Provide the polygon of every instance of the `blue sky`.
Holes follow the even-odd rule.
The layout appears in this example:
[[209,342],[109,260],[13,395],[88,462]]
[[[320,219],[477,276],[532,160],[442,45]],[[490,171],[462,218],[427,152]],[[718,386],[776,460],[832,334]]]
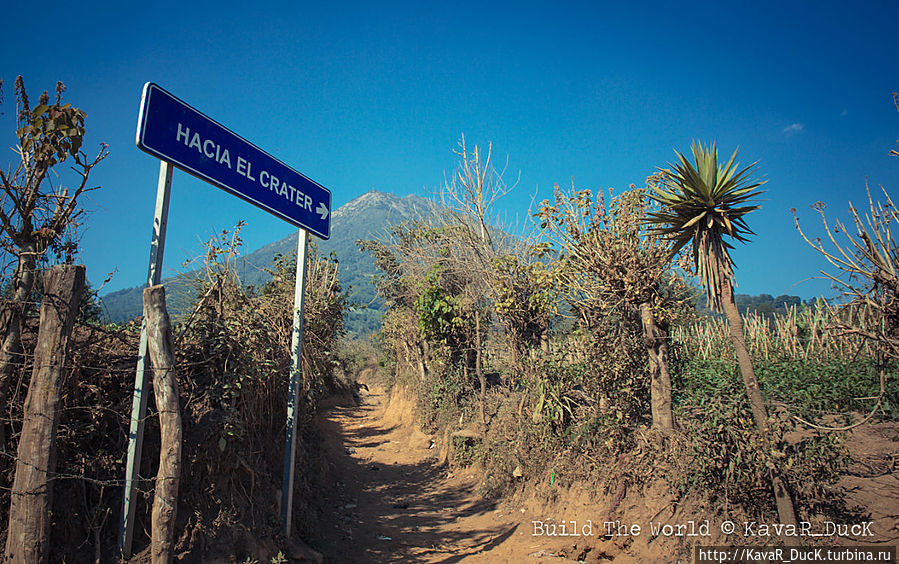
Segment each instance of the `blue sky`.
[[[866,177],[871,187],[899,188],[899,157],[888,156],[899,137],[899,116],[889,93],[899,90],[899,3],[893,2],[841,2],[640,3],[638,8],[603,2],[444,3],[238,3],[46,4],[34,9],[17,2],[5,8],[0,44],[0,76],[5,80],[0,131],[0,166],[14,161],[14,77],[21,73],[32,96],[62,80],[68,85],[66,100],[88,112],[86,149],[107,141],[111,154],[91,177],[101,187],[84,202],[91,213],[82,237],[82,258],[95,285],[116,267],[118,271],[103,293],[144,282],[159,162],[135,148],[134,137],[142,84],[153,81],[332,191],[335,208],[373,188],[399,194],[432,194],[455,165],[453,151],[463,131],[470,145],[492,142],[497,162],[509,161],[507,180],[521,176],[515,191],[499,202],[507,218],[524,222],[533,198],[551,198],[553,184],[622,191],[674,158],[673,150],[688,151],[692,140],[715,141],[725,154],[740,146],[743,164],[759,160],[758,171],[768,181],[762,209],[747,218],[757,237],[736,249],[738,292],[810,296],[830,293],[828,283],[808,280],[825,264],[796,234],[789,208],[795,207],[813,233],[819,224],[808,206],[818,200],[828,203],[828,214],[843,216],[849,201],[863,202]],[[166,252],[166,274],[202,251],[200,240],[243,219],[247,252],[292,232],[290,225],[176,170]]]

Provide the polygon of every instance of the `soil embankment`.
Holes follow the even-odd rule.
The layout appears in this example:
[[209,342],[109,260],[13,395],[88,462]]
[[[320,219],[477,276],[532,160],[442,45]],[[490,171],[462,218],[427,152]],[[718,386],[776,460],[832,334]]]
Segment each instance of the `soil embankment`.
[[372,385],[369,390],[361,389],[358,402],[348,399],[324,411],[320,419],[330,470],[333,474],[334,487],[323,496],[325,512],[318,548],[330,562],[501,562],[578,561],[577,554],[568,559],[563,556],[575,543],[561,539],[532,536],[531,523],[524,511],[510,502],[501,503],[483,498],[478,492],[479,480],[475,471],[453,472],[438,460],[439,447],[426,435],[417,430],[412,420],[412,402],[398,394],[388,397],[380,387]]
[[[437,563],[468,562],[661,562],[690,561],[690,543],[685,539],[637,537],[605,537],[600,522],[615,518],[627,522],[647,522],[660,519],[679,524],[692,514],[687,502],[668,499],[671,492],[659,492],[648,505],[645,492],[628,492],[628,501],[608,496],[593,500],[589,494],[564,489],[558,492],[551,507],[528,496],[499,502],[483,498],[478,491],[482,480],[474,468],[457,472],[441,462],[439,438],[424,435],[415,426],[413,401],[398,392],[388,396],[382,388],[370,382],[353,398],[348,397],[321,411],[319,419],[333,487],[323,493],[320,537],[312,541],[328,562],[414,562]],[[859,452],[864,460],[882,462],[877,469],[856,466],[854,470],[868,470],[847,476],[850,500],[858,507],[867,507],[880,543],[896,537],[897,489],[895,469],[895,425],[888,424],[857,431],[852,438],[856,448],[863,445],[873,452]],[[582,528],[592,518],[592,534],[584,536],[534,535],[534,521],[555,522],[578,520],[577,527]],[[715,544],[727,541],[714,534]],[[853,539],[841,539],[849,545]]]

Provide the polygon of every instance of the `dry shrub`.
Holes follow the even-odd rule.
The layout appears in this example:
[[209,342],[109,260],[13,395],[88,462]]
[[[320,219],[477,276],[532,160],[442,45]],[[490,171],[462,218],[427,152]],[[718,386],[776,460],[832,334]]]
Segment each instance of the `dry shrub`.
[[[640,327],[623,319],[609,317],[598,331],[578,330],[551,344],[549,353],[534,351],[528,359],[521,386],[510,392],[498,387],[492,396],[488,412],[493,414],[476,458],[485,468],[485,491],[491,495],[502,495],[527,482],[546,481],[602,483],[602,487],[610,487],[609,472],[611,468],[649,474],[653,466],[616,465],[634,451],[638,433],[649,421],[648,381],[643,345],[639,339]],[[512,476],[517,467],[522,477]]]
[[[77,563],[114,560],[122,500],[122,479],[125,473],[124,456],[126,451],[139,327],[133,324],[121,327],[80,325],[75,328],[69,350],[61,396],[61,414],[57,437],[56,473],[51,482],[54,491],[49,560]],[[18,367],[6,423],[10,431],[2,448],[7,454],[0,461],[5,482],[12,484],[18,436],[21,429],[23,400],[33,368],[30,355],[26,363]],[[36,338],[38,319],[28,319],[23,336],[25,350],[31,350]],[[0,489],[0,520],[7,523],[10,498],[8,489]],[[152,439],[147,449],[153,449]]]
[[[176,528],[178,557],[183,561],[199,562],[274,556],[281,547],[279,498],[280,494],[285,428],[294,266],[283,259],[273,267],[274,280],[256,295],[247,293],[232,274],[233,252],[216,247],[209,255],[206,284],[199,287],[200,301],[190,322],[176,327],[177,374],[184,424],[184,469]],[[111,562],[117,559],[117,539],[139,333],[139,323],[122,326],[77,325],[71,346],[61,402],[62,414],[57,438],[58,450],[57,473],[53,480],[54,498],[50,561],[57,562]],[[308,502],[328,478],[311,420],[317,401],[333,381],[334,347],[341,330],[344,297],[336,278],[336,262],[312,254],[309,260],[303,366],[304,381],[298,442],[294,524],[301,535],[318,528],[319,509]],[[137,483],[137,509],[133,550],[137,562],[148,543],[149,515],[159,451],[158,421],[151,393],[148,408],[140,476],[149,477]],[[32,366],[28,363],[17,368],[3,451],[14,454],[22,417],[22,403]],[[10,454],[0,459],[2,476],[11,484],[15,460]],[[27,350],[32,348],[38,320],[31,319],[24,334]],[[0,520],[8,520],[9,493],[0,489]],[[219,241],[234,241],[226,232]]]
[[[178,550],[212,557],[216,551],[243,558],[247,537],[271,539],[279,537],[280,507],[271,500],[280,498],[288,388],[296,262],[278,256],[271,272],[273,279],[255,295],[248,293],[237,279],[229,263],[234,254],[211,248],[207,256],[207,276],[198,293],[201,298],[179,349],[179,382],[182,394],[188,457],[181,492],[183,525]],[[342,319],[346,302],[338,281],[336,260],[319,256],[312,247],[308,259],[303,334],[302,377],[297,466],[293,523],[301,535],[315,530],[318,514],[308,502],[323,485],[323,462],[311,424],[317,402],[334,387],[335,347],[342,330]]]

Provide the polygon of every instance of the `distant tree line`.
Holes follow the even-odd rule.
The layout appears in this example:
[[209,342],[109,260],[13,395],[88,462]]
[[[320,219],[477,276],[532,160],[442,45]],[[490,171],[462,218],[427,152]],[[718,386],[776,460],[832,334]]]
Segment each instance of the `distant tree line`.
[[804,304],[810,306],[814,305],[814,300],[807,300],[804,302],[799,296],[785,295],[774,296],[763,293],[758,295],[736,294],[735,297],[740,314],[755,313],[771,318],[775,313],[784,314],[789,309],[793,307],[800,307]]

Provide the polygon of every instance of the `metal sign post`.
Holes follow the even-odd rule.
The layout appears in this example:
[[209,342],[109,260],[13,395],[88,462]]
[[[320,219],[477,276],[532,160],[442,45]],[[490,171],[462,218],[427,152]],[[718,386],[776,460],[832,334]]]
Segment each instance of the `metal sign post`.
[[[148,278],[148,286],[160,283],[173,166],[255,205],[300,228],[299,235],[292,343],[292,363],[288,404],[282,511],[284,530],[289,536],[292,506],[297,420],[301,382],[303,308],[307,241],[310,232],[324,239],[330,238],[331,192],[221,125],[155,84],[147,82],[143,88],[136,139],[137,147],[161,160]],[[146,324],[142,328],[133,399],[122,516],[120,525],[119,548],[123,556],[130,556],[137,499],[134,490],[139,473],[147,398],[145,371],[147,352]]]
[[[147,329],[145,319],[142,324],[133,398],[129,436],[125,483],[123,498],[123,506],[118,543],[121,554],[127,557],[130,553],[132,543],[136,501],[134,487],[138,481],[148,394],[145,367],[147,356]],[[152,286],[160,283],[172,179],[173,165],[163,160],[160,165],[154,221],[151,243],[147,284]]]
[[300,228],[298,238],[294,311],[291,347],[292,357],[288,400],[284,464],[282,484],[282,522],[284,535],[289,538],[291,534],[293,495],[294,489],[296,446],[296,437],[300,396],[302,381],[302,340],[308,233]]

